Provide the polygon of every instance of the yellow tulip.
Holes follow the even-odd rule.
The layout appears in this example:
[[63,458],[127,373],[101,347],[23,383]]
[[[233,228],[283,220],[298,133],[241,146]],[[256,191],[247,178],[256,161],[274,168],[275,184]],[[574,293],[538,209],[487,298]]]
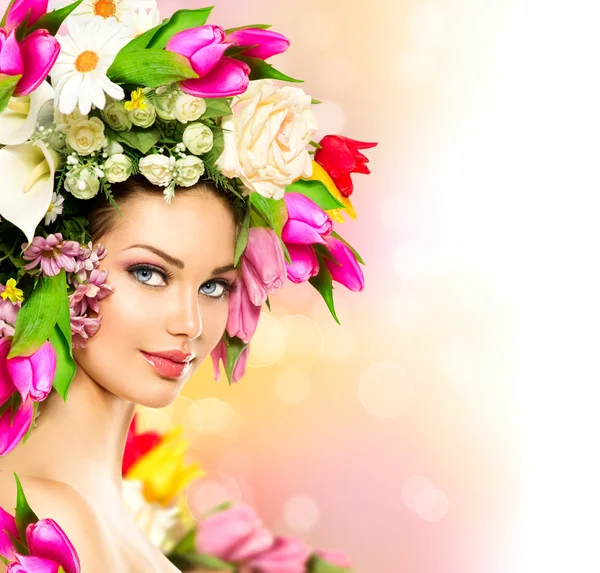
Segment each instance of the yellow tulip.
[[182,438],[183,429],[178,427],[165,434],[159,443],[131,466],[125,477],[129,479],[137,479],[142,481],[144,496],[148,502],[157,502],[165,506],[169,505],[190,482],[205,474],[196,463],[186,464],[185,455],[188,448],[188,442]]
[[347,213],[352,219],[356,219],[356,212],[349,198],[344,197],[340,192],[330,176],[324,168],[320,164],[313,160],[313,171],[312,176],[308,179],[319,181],[323,183],[331,194],[339,201],[345,205],[346,209],[336,209],[327,211],[328,215],[336,222],[343,223],[344,219],[342,215],[343,212]]

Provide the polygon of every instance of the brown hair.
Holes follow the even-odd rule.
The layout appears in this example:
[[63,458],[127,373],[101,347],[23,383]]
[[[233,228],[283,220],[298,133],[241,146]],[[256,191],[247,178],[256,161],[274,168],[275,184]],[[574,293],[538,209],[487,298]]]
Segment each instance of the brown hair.
[[[100,238],[111,231],[117,223],[119,215],[114,205],[110,203],[104,195],[98,194],[94,199],[78,202],[82,209],[82,214],[88,219],[88,229],[93,243],[97,242]],[[229,208],[233,217],[238,231],[243,219],[243,204],[231,192],[220,190],[211,180],[203,180],[190,187],[177,187],[174,194],[197,192],[211,194],[223,201]],[[113,196],[117,205],[121,207],[132,199],[144,194],[163,195],[163,188],[151,184],[141,175],[131,177],[122,183],[112,185]]]

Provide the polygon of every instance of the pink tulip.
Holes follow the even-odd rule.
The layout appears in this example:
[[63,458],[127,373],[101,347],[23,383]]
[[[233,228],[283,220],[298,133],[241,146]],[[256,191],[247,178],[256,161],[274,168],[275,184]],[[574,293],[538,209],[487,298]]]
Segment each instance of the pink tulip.
[[251,507],[240,505],[215,513],[204,520],[198,529],[196,536],[196,548],[201,553],[213,555],[227,562],[242,562],[252,558],[268,549],[273,543],[273,535],[264,528],[260,519]]
[[312,247],[308,245],[288,244],[287,246],[290,256],[292,264],[286,263],[287,277],[294,283],[299,284],[307,281],[312,277],[317,275],[319,271],[319,265],[317,257]]
[[15,30],[8,32],[4,29],[0,28],[0,74],[3,74],[11,76],[22,74],[24,73],[24,65],[19,45],[16,39]]
[[47,30],[39,29],[27,36],[20,44],[20,48],[24,67],[23,76],[17,85],[14,95],[18,97],[29,94],[39,87],[48,75],[50,71],[57,59],[60,52],[60,45],[56,38],[49,34]]
[[[29,400],[18,407],[16,412],[12,415],[11,408],[7,409],[0,418],[0,456],[3,456],[15,449],[16,447],[23,438],[29,429],[33,420],[33,402]],[[11,424],[11,415],[13,419]]]
[[184,92],[197,97],[228,97],[243,93],[248,88],[250,70],[249,66],[243,62],[224,56],[224,52],[231,44],[225,41],[225,30],[219,26],[211,25],[205,25],[180,32],[172,37],[167,44],[166,49],[180,54],[187,57],[193,70],[198,74],[199,78],[187,80],[180,83],[180,87]]
[[6,573],[57,573],[59,569],[60,565],[54,561],[39,557],[16,554],[16,558],[17,560],[9,564],[6,569]]
[[[226,344],[222,339],[213,350],[211,356],[213,363],[214,378],[218,383],[220,380],[220,362],[222,361],[224,366],[226,359]],[[249,345],[242,352],[234,368],[232,376],[232,383],[236,383],[244,376],[249,353]]]
[[7,369],[16,388],[21,395],[23,404],[29,396],[33,401],[38,402],[45,400],[52,388],[52,384],[56,368],[56,353],[51,343],[47,340],[35,353],[30,356],[19,356],[6,360]]
[[36,22],[44,15],[46,14],[48,7],[48,0],[16,0],[8,10],[6,21],[6,27],[9,32],[24,21],[27,15],[29,11],[28,26],[32,26]]
[[264,60],[274,55],[285,52],[290,47],[290,42],[284,35],[268,30],[253,28],[246,28],[234,32],[228,35],[225,40],[237,46],[256,46],[244,52],[243,56],[255,57]]
[[346,554],[338,551],[330,550],[319,550],[315,553],[322,559],[333,565],[343,568],[351,568],[351,564],[349,559]]
[[7,367],[6,357],[10,351],[11,343],[11,339],[7,338],[2,338],[0,341],[0,405],[4,404],[9,397],[16,391],[16,389]]
[[32,556],[47,559],[55,562],[62,566],[66,573],[80,573],[80,562],[76,551],[71,542],[58,524],[53,519],[42,519],[37,522],[29,525],[26,530],[26,535],[27,545]]
[[271,547],[262,553],[244,563],[252,571],[260,571],[260,573],[305,573],[306,567],[306,563],[312,553],[310,548],[302,541],[290,538],[277,537]]
[[324,260],[332,276],[333,280],[342,284],[350,290],[355,292],[362,291],[364,287],[364,277],[362,271],[356,258],[350,249],[341,241],[333,237],[326,237],[328,249],[335,259],[335,261],[328,259]]
[[17,527],[15,522],[15,518],[1,507],[0,508],[0,555],[9,560],[15,560],[15,555],[13,543],[8,535],[9,534],[18,540],[19,536]]
[[325,211],[319,207],[316,203],[304,195],[297,193],[292,192],[284,194],[284,199],[288,214],[288,219],[282,231],[282,238],[286,245],[291,243],[308,245],[315,244],[326,244],[323,236],[331,234],[332,228],[332,221]]
[[262,227],[253,227],[249,229],[248,243],[242,258],[242,269],[243,279],[248,291],[249,297],[254,305],[261,306],[267,299],[268,294],[275,292],[283,286],[286,276],[285,259],[279,238],[273,230]]
[[240,338],[243,342],[248,343],[256,331],[261,312],[261,307],[254,305],[250,299],[247,288],[243,280],[240,278],[240,288],[232,292],[230,298],[230,305],[228,319],[226,329],[229,336]]

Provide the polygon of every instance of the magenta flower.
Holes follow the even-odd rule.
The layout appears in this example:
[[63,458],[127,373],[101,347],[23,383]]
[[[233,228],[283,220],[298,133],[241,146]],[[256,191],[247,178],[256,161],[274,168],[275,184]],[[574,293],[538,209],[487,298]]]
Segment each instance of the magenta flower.
[[8,9],[6,20],[6,27],[8,31],[11,31],[24,21],[29,11],[28,25],[31,26],[47,13],[48,5],[48,0],[16,0]]
[[349,559],[347,555],[341,552],[332,550],[317,550],[315,553],[322,559],[333,565],[335,565],[338,567],[350,569],[352,566]]
[[243,342],[248,343],[256,331],[261,311],[261,307],[253,304],[251,300],[246,286],[243,279],[240,277],[240,288],[231,293],[228,319],[226,329],[229,336],[240,338]]
[[43,558],[32,556],[27,556],[19,554],[15,554],[16,561],[14,561],[7,566],[6,573],[57,573],[59,569],[60,565],[54,561]]
[[225,41],[237,46],[256,46],[244,52],[243,55],[258,58],[264,60],[274,55],[285,52],[290,47],[290,42],[284,35],[268,30],[253,28],[244,28],[227,35]]
[[7,356],[10,351],[11,344],[11,340],[7,338],[2,338],[0,341],[0,405],[3,405],[10,396],[12,396],[16,389],[7,367]]
[[197,97],[209,98],[228,97],[244,93],[248,87],[250,70],[249,66],[243,62],[224,56],[225,51],[231,44],[225,41],[225,30],[219,26],[211,25],[205,25],[180,32],[172,37],[167,44],[166,49],[180,54],[187,57],[193,70],[198,74],[199,78],[186,80],[180,83],[180,87],[184,92]]
[[333,237],[326,237],[328,249],[335,259],[335,262],[329,259],[325,259],[326,265],[332,276],[333,280],[342,284],[352,291],[356,292],[364,290],[364,276],[357,260],[352,251],[341,241]]
[[83,284],[78,284],[75,292],[70,297],[70,306],[74,311],[76,316],[82,316],[87,312],[88,308],[97,313],[99,312],[99,301],[113,292],[113,288],[105,283],[108,275],[108,271],[101,271],[97,269],[93,269],[90,274],[87,283]]
[[302,541],[290,538],[281,537],[277,537],[272,545],[263,552],[244,563],[249,571],[260,571],[260,573],[305,573],[307,561],[312,553],[310,548]]
[[272,546],[274,540],[272,534],[264,528],[260,519],[251,507],[241,505],[228,508],[211,515],[202,522],[196,533],[196,547],[199,553],[213,555],[225,561],[238,563],[247,561],[260,554]]
[[304,195],[298,193],[292,192],[284,194],[284,199],[288,214],[288,219],[282,231],[282,238],[286,245],[291,244],[302,244],[306,245],[319,244],[326,245],[324,236],[331,234],[332,228],[332,221],[328,214],[313,201]]
[[76,316],[72,307],[70,310],[71,319],[72,343],[74,349],[85,348],[87,344],[87,340],[96,334],[101,324],[101,316],[94,318],[90,318],[85,315],[83,316]]
[[24,70],[24,66],[20,48],[16,36],[16,31],[14,30],[9,33],[4,29],[0,28],[0,74],[3,74],[11,76],[22,74]]
[[26,538],[29,551],[32,556],[49,560],[54,562],[63,567],[66,573],[80,573],[80,562],[76,551],[69,539],[59,525],[53,519],[42,519],[37,522],[29,524],[26,530]]
[[68,272],[74,272],[77,267],[77,258],[80,254],[81,250],[81,246],[76,241],[64,241],[61,233],[51,234],[46,238],[39,236],[34,237],[29,248],[25,242],[22,246],[24,259],[31,262],[24,266],[23,269],[30,270],[40,265],[42,273],[47,276],[56,276],[63,268]]
[[[216,347],[211,352],[211,356],[213,363],[214,378],[218,383],[220,380],[220,362],[222,361],[224,366],[226,359],[226,345],[224,341],[220,340]],[[246,366],[249,354],[250,347],[248,345],[242,352],[234,369],[232,375],[232,383],[238,382],[245,374]]]
[[13,516],[0,507],[0,555],[9,560],[13,560],[15,557],[14,546],[8,534],[9,534],[18,539],[19,535],[14,516]]
[[29,429],[33,420],[33,401],[27,400],[25,404],[21,404],[13,415],[10,408],[5,411],[0,418],[0,456],[3,456],[15,449]]
[[291,265],[286,262],[287,276],[294,283],[299,284],[307,281],[312,277],[317,275],[319,271],[319,265],[317,257],[312,247],[308,245],[288,244],[287,247],[292,263]]
[[243,255],[241,264],[243,279],[247,289],[250,300],[255,306],[261,306],[267,299],[268,294],[275,292],[283,286],[286,276],[285,259],[279,238],[273,230],[262,227],[253,227],[249,229],[248,243]]
[[[46,341],[37,351],[30,356],[19,356],[5,360],[6,368],[15,387],[20,394],[23,404],[30,397],[33,402],[40,402],[46,399],[51,390],[56,368],[56,352],[50,342]],[[3,353],[10,344],[4,344],[1,348]],[[7,339],[2,339],[0,345],[6,340],[10,343]]]

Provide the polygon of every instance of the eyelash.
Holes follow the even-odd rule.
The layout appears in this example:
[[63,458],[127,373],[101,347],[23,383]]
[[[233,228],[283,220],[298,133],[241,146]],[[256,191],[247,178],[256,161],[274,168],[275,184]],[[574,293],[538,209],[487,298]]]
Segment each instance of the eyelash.
[[[162,288],[158,285],[150,285],[139,280],[134,274],[138,271],[146,271],[159,273],[166,282],[173,278],[174,274],[161,268],[146,264],[134,265],[128,268],[127,271],[135,282],[149,288]],[[204,295],[210,298],[221,301],[221,300],[225,300],[234,292],[238,291],[240,287],[239,283],[236,281],[232,282],[224,279],[215,279],[204,284],[210,284],[212,283],[221,285],[224,289],[222,294],[219,296]]]

